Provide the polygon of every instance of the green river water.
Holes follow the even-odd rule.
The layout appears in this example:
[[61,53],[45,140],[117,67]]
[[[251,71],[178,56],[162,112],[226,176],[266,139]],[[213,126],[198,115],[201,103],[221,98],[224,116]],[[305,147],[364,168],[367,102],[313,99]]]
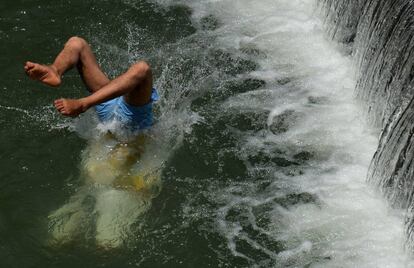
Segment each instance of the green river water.
[[[403,250],[402,218],[395,211],[391,213],[384,201],[365,181],[366,172],[377,143],[376,132],[367,128],[352,93],[355,86],[351,58],[325,36],[316,1],[291,0],[221,0],[217,1],[175,0],[2,0],[0,7],[0,268],[47,267],[374,267],[406,267],[410,259]],[[112,78],[122,73],[135,61],[145,59],[150,62],[161,98],[155,106],[154,138],[145,149],[145,157],[134,162],[128,176],[157,165],[159,172],[157,190],[146,197],[129,190],[101,184],[99,180],[112,174],[105,171],[109,164],[103,160],[117,150],[133,150],[129,146],[99,139],[106,127],[98,124],[92,110],[76,119],[64,118],[52,106],[53,100],[62,97],[76,98],[88,94],[74,69],[66,73],[60,88],[49,88],[27,78],[22,68],[26,60],[50,64],[68,38],[75,35],[88,39],[104,71]],[[112,239],[101,239],[105,234]]]

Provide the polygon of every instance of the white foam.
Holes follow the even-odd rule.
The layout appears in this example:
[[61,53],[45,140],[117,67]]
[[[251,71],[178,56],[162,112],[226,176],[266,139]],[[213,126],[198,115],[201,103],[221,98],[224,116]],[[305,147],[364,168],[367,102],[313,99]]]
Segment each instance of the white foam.
[[[299,173],[288,176],[278,167],[270,166],[275,178],[275,184],[317,195],[320,204],[306,204],[294,206],[287,209],[277,206],[273,209],[274,233],[255,227],[278,240],[287,241],[288,248],[277,254],[266,253],[281,265],[295,265],[302,266],[310,262],[319,267],[414,267],[411,257],[404,250],[404,233],[401,212],[388,208],[386,202],[365,181],[368,166],[378,141],[374,132],[366,127],[360,111],[353,98],[354,80],[351,59],[341,54],[334,43],[328,41],[323,32],[323,24],[314,13],[314,1],[292,0],[265,0],[259,1],[237,0],[193,1],[182,1],[193,8],[195,21],[206,14],[213,14],[222,22],[222,26],[214,31],[219,48],[239,49],[247,46],[256,48],[265,53],[265,57],[257,59],[260,68],[249,75],[266,80],[267,88],[253,93],[249,92],[229,99],[223,106],[228,109],[241,108],[248,106],[259,110],[268,105],[272,106],[268,124],[272,124],[274,117],[292,109],[299,117],[286,133],[251,136],[247,133],[243,147],[246,152],[282,147],[286,150],[310,149],[320,158],[313,161]],[[238,251],[234,241],[236,237],[243,239],[256,248],[254,242],[242,236],[240,225],[226,221],[225,215],[231,207],[246,204],[251,207],[267,202],[272,196],[248,196],[241,200],[228,188],[217,194],[228,203],[217,212],[217,230],[227,238],[229,248],[234,255],[252,261],[250,257]],[[274,98],[263,103],[251,97],[271,91]],[[317,104],[309,104],[309,97],[323,97],[325,102]],[[275,81],[282,78],[288,78],[292,81],[283,87]]]

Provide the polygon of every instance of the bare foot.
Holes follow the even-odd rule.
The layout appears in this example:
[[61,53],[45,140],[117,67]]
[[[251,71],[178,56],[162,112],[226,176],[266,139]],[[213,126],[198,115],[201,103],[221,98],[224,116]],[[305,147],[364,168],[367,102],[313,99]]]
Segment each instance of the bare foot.
[[83,99],[66,99],[60,98],[62,99],[55,100],[54,103],[55,108],[63,115],[73,117],[75,117],[84,112],[88,109]]
[[31,79],[40,81],[47,85],[55,87],[59,86],[61,83],[61,79],[59,74],[54,66],[51,66],[43,65],[31,62],[26,62],[25,66],[24,67],[26,73]]

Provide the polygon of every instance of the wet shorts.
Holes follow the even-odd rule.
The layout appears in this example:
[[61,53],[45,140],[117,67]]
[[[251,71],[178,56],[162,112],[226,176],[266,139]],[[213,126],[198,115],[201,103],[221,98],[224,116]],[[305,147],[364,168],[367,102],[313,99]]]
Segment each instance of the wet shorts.
[[123,96],[118,97],[102,103],[95,106],[96,111],[99,118],[101,122],[107,122],[113,120],[118,120],[121,124],[134,131],[138,130],[147,129],[153,125],[153,119],[152,104],[160,98],[156,90],[153,87],[152,91],[151,98],[149,103],[142,106],[134,106],[129,104],[125,102]]

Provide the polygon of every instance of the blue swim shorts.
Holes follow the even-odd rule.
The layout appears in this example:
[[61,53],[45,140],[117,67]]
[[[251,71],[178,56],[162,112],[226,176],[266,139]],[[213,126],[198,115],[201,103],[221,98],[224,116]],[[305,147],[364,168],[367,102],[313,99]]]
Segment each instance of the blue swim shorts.
[[123,96],[118,97],[102,103],[95,106],[98,117],[101,122],[107,122],[112,120],[116,120],[120,122],[124,126],[125,126],[133,131],[147,129],[153,125],[153,119],[152,104],[159,99],[159,95],[154,87],[152,90],[151,98],[149,103],[142,106],[134,106],[129,104],[125,102]]

